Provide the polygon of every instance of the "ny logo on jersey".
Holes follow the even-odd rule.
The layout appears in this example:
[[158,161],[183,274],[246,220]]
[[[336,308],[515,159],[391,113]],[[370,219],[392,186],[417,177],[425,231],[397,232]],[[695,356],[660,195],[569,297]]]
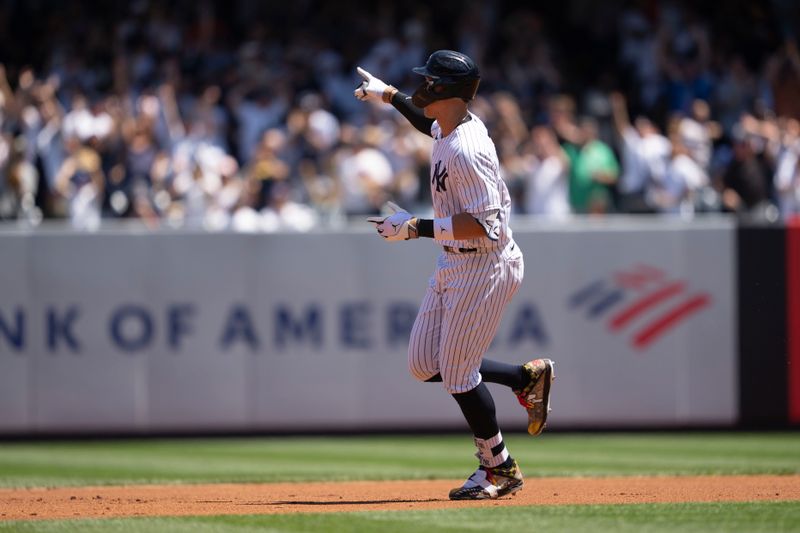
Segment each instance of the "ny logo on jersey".
[[431,183],[436,185],[436,192],[446,191],[445,181],[448,176],[447,169],[441,166],[442,161],[440,159],[435,165],[432,178]]

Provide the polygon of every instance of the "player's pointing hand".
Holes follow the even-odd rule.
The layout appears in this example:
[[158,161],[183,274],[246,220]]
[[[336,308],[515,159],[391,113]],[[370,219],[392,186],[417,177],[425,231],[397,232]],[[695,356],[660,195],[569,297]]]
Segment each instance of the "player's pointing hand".
[[368,217],[367,221],[375,224],[377,233],[385,239],[391,241],[407,240],[417,237],[414,217],[404,209],[390,201],[383,206],[384,210],[389,212],[390,216],[378,216]]
[[367,71],[359,66],[357,69],[358,74],[363,78],[362,83],[354,90],[354,96],[360,100],[364,101],[371,100],[382,101],[384,93],[389,86],[381,80],[375,77]]

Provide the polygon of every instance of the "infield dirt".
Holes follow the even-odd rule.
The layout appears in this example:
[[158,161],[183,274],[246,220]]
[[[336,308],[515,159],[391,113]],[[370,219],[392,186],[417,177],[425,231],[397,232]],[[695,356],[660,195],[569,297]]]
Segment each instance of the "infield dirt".
[[769,500],[800,501],[800,476],[666,476],[662,477],[566,478],[528,478],[522,491],[513,496],[493,501],[473,502],[452,502],[447,499],[448,491],[462,482],[454,480],[359,482],[332,482],[257,484],[162,485],[10,489],[0,489],[0,520],[209,515],[345,512],[379,510],[415,510],[486,506],[665,503],[684,502],[724,502]]

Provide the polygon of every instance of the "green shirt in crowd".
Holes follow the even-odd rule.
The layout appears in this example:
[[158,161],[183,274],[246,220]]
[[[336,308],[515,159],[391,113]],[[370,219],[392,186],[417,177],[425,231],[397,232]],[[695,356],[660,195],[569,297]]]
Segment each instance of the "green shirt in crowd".
[[605,175],[615,181],[619,174],[619,165],[613,152],[608,145],[599,140],[592,140],[579,149],[574,145],[564,146],[571,163],[570,184],[570,203],[574,213],[585,213],[596,210],[601,207],[603,211],[609,210],[611,203],[611,195],[607,185],[593,178],[597,175]]

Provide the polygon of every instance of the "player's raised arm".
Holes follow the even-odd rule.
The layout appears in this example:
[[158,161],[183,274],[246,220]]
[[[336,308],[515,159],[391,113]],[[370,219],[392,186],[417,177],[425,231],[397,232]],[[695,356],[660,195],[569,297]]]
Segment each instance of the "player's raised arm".
[[354,96],[363,101],[381,101],[393,105],[417,130],[431,137],[431,126],[435,120],[425,117],[423,109],[412,104],[412,98],[390,85],[377,78],[361,67],[357,67],[357,72],[363,79],[362,83],[355,89]]

